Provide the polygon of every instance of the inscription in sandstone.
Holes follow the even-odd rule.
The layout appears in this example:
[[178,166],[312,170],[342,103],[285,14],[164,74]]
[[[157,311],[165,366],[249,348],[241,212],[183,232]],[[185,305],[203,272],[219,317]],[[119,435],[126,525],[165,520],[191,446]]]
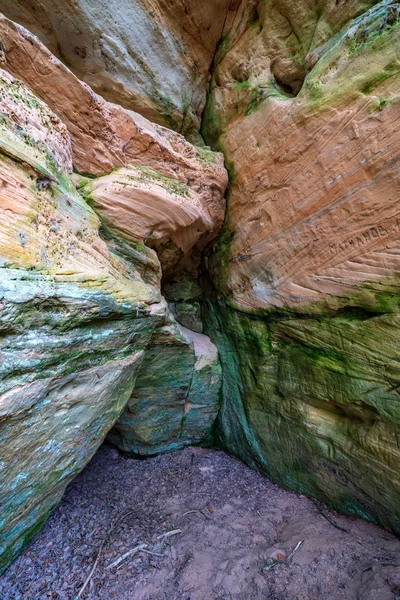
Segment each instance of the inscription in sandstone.
[[400,231],[400,218],[396,218],[393,222],[378,225],[371,227],[363,232],[337,243],[330,243],[330,253],[335,256],[353,249],[360,248],[379,238],[385,237],[389,235]]

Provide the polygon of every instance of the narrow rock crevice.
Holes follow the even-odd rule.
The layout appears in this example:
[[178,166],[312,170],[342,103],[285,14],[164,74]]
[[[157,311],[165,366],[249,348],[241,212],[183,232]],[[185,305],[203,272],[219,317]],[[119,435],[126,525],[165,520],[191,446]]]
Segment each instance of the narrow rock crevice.
[[[0,311],[0,469],[1,473],[0,572],[6,568],[38,531],[70,483],[107,439],[129,457],[150,457],[191,446],[218,445],[288,489],[321,500],[347,514],[359,516],[395,532],[400,532],[399,412],[400,316],[398,184],[399,146],[399,9],[392,1],[352,0],[340,4],[267,0],[263,2],[131,0],[123,10],[106,1],[78,0],[66,10],[51,0],[41,0],[41,11],[21,0],[0,0],[0,8],[41,35],[46,45],[22,26],[0,15]],[[303,548],[302,530],[282,538],[276,531],[271,540],[287,542],[286,553]],[[219,508],[232,516],[232,493]],[[158,533],[146,531],[154,555]],[[263,575],[278,567],[275,559],[261,567]],[[177,579],[193,558],[188,556],[178,568]],[[196,509],[178,506],[181,519]],[[192,466],[197,450],[187,450]],[[359,585],[368,593],[369,578]],[[276,558],[282,548],[269,548]],[[170,457],[156,458],[167,466]]]

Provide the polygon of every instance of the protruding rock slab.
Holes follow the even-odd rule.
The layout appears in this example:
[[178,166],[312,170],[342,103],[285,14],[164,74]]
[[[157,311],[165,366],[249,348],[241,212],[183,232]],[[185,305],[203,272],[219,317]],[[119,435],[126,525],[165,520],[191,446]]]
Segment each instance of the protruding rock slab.
[[45,519],[61,498],[66,486],[84,467],[99,447],[108,431],[123,409],[132,390],[144,352],[138,352],[123,360],[115,360],[87,370],[59,377],[43,379],[13,389],[0,395],[0,418],[2,422],[0,446],[0,470],[2,479],[0,499],[1,509],[0,532],[0,570],[15,557],[40,528]]
[[43,41],[53,54],[65,62],[79,78],[85,81],[97,92],[109,100],[141,113],[147,118],[176,130],[194,135],[199,130],[202,111],[204,106],[210,66],[223,28],[230,0],[204,0],[200,2],[193,0],[123,0],[87,0],[55,2],[51,0],[35,2],[0,0],[0,10],[10,18],[26,27]]
[[186,178],[185,184],[202,183],[204,188],[217,186],[222,189],[222,196],[226,186],[226,175],[223,163],[223,157],[215,153],[193,146],[180,134],[152,123],[138,114],[106,101],[78,78],[41,43],[38,38],[25,29],[1,15],[0,20],[0,32],[3,56],[3,68],[26,84],[34,94],[41,98],[66,125],[71,136],[74,166],[80,173],[98,176],[109,173],[116,167],[121,167],[128,164],[145,166],[162,171],[165,175],[178,179]]
[[[1,473],[0,570],[4,568],[38,529],[49,512],[59,500],[68,482],[79,472],[94,453],[118,417],[131,393],[144,351],[135,345],[130,319],[141,310],[142,319],[149,305],[160,300],[159,292],[142,281],[138,272],[135,280],[129,278],[126,265],[110,253],[98,234],[99,220],[78,194],[68,178],[72,168],[70,139],[66,128],[52,112],[20,83],[6,73],[0,72],[0,104],[3,117],[0,124],[0,145],[2,153],[0,164],[0,352],[1,356],[0,411],[0,469]],[[147,318],[148,332],[154,327],[152,319]],[[114,319],[112,327],[107,323],[106,318]],[[146,327],[141,336],[146,341]]]
[[[76,170],[86,175],[103,176],[96,180],[78,182],[81,191],[93,204],[112,234],[134,244],[145,244],[157,250],[164,271],[164,275],[195,248],[199,251],[216,236],[223,223],[225,208],[224,193],[228,182],[222,155],[203,148],[198,148],[187,142],[182,135],[151,123],[139,115],[107,102],[81,81],[62,63],[51,54],[36,37],[22,27],[0,16],[0,33],[4,55],[4,67],[28,86],[54,111],[66,125],[72,141],[72,161]],[[142,254],[149,253],[142,248]]]
[[[182,179],[171,177],[148,167],[126,167],[87,184],[82,190],[108,228],[122,238],[139,242],[155,249],[162,266],[164,277],[185,256],[189,255],[196,244],[202,248],[213,239],[222,226],[224,215],[224,205],[223,194],[225,182],[213,177],[216,163],[207,172],[207,167],[194,160],[189,179],[184,171]],[[209,151],[212,161],[214,155]]]

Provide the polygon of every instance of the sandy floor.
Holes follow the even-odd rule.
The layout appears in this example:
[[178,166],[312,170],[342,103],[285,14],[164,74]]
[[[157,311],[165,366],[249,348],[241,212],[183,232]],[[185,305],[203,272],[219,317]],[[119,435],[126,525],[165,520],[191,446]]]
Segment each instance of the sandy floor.
[[[234,459],[218,451],[190,449],[144,461],[129,460],[121,457],[115,449],[104,446],[81,475],[70,485],[61,503],[38,536],[0,579],[0,600],[72,600],[76,598],[95,600],[389,600],[400,599],[400,542],[388,533],[364,521],[327,512],[307,499],[281,489]],[[95,563],[96,567],[87,587],[79,593]]]

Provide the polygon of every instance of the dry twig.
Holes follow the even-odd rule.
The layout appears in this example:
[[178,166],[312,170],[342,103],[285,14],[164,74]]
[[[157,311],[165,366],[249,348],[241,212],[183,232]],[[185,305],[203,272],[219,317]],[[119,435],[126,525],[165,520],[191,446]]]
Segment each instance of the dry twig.
[[303,544],[304,542],[304,540],[300,540],[295,547],[287,556],[285,559],[285,561],[289,561],[295,553],[296,552],[298,551]]
[[292,550],[286,557],[284,560],[274,560],[271,564],[267,564],[267,566],[263,567],[263,570],[266,571],[272,570],[279,564],[281,564],[285,562],[287,563],[292,557],[300,548],[303,544],[305,540],[300,540]]
[[165,533],[158,536],[157,539],[165,539],[173,536],[182,533],[182,531],[181,529],[177,529]]
[[206,514],[205,509],[193,509],[188,511],[187,511],[182,515],[183,517],[187,515],[195,513],[199,513],[203,515],[206,519],[210,519],[210,517]]
[[324,508],[322,508],[321,503],[315,500],[312,500],[313,504],[317,507],[321,515],[334,527],[339,530],[348,534],[352,533],[351,532],[345,528],[344,528],[336,523],[327,513],[324,506]]
[[77,596],[78,600],[81,597],[83,593],[90,581],[93,575],[99,561],[103,547],[104,547],[108,534],[104,537],[104,538],[99,548],[95,562],[87,578],[79,592]]
[[145,551],[145,548],[147,548],[148,544],[140,544],[125,553],[106,567],[107,570],[117,566],[123,561],[133,555],[141,551]]

